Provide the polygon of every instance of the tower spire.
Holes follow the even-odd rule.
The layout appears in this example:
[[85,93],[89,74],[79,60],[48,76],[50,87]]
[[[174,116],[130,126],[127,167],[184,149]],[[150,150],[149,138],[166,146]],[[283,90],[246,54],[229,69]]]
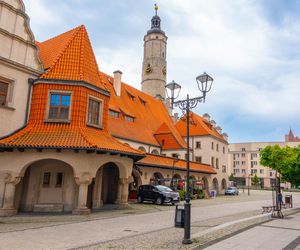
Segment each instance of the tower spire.
[[158,14],[158,5],[154,4],[155,15],[151,18],[151,28],[144,37],[144,57],[143,61],[142,82],[141,80],[142,87],[142,91],[156,98],[164,100],[165,98],[166,70],[167,63],[166,60],[167,38],[164,31],[162,31],[161,26],[161,20]]
[[157,4],[154,4],[155,14],[157,17],[158,5]]

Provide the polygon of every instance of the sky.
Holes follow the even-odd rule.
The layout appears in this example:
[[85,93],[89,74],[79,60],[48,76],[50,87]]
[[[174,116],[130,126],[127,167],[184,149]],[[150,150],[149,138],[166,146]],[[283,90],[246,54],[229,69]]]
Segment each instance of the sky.
[[140,89],[143,54],[143,37],[150,28],[150,21],[154,13],[153,4],[157,3],[159,7],[158,14],[162,18],[161,27],[168,37],[167,58],[167,83],[174,80],[182,86],[180,99],[185,99],[188,93],[191,97],[200,96],[195,78],[205,71],[214,78],[212,89],[207,95],[206,102],[199,104],[193,111],[199,114],[209,113],[213,119],[229,136],[229,142],[282,141],[291,127],[296,135],[300,135],[300,15],[300,0],[237,0],[233,1],[215,0],[188,0],[184,1],[172,0],[109,0],[24,0],[26,12],[30,17],[30,25],[37,41],[43,41],[83,24],[87,28],[100,70],[108,74],[118,69],[123,72],[122,78],[124,82]]

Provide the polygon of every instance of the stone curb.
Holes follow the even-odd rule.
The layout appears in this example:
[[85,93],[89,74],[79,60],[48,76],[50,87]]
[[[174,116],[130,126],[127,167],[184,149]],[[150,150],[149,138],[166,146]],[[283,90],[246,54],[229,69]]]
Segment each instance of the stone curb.
[[[218,242],[228,238],[232,236],[269,221],[276,218],[272,218],[272,213],[266,213],[268,214],[263,214],[233,221],[222,224],[204,231],[197,234],[192,235],[192,240],[194,244],[190,245],[183,246],[179,249],[203,249]],[[284,216],[286,216],[300,212],[300,208],[291,208],[282,211]]]

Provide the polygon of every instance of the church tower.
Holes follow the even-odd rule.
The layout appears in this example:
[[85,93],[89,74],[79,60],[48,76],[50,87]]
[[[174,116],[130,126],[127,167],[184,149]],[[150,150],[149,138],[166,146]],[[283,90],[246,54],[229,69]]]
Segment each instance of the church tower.
[[158,99],[165,100],[166,96],[165,92],[166,78],[166,65],[167,67],[166,57],[167,37],[161,29],[161,20],[157,13],[158,7],[155,3],[155,16],[152,17],[151,22],[151,28],[144,37],[144,53],[142,75],[142,91]]

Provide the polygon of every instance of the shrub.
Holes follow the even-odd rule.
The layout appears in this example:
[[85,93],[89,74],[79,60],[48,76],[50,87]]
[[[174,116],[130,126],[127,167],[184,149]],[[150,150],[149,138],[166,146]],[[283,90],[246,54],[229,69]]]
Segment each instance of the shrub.
[[185,190],[179,190],[179,192],[180,200],[184,200],[185,196],[185,192],[186,194]]
[[198,199],[204,199],[205,197],[204,191],[201,189],[196,189],[196,192]]

